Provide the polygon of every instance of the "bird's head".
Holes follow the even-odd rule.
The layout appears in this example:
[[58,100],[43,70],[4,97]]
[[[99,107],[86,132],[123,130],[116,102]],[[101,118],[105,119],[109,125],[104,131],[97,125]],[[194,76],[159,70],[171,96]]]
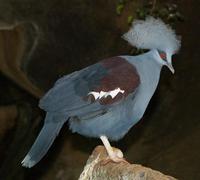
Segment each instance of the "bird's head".
[[175,72],[174,67],[172,65],[172,55],[174,55],[170,52],[158,50],[158,54],[159,56],[156,60],[162,65],[164,65],[168,67],[170,71],[174,74]]
[[133,23],[129,31],[123,35],[123,38],[131,44],[139,49],[156,49],[159,55],[157,59],[160,64],[165,65],[170,69],[172,73],[174,73],[174,69],[172,65],[172,55],[176,53],[177,53],[180,48],[181,44],[180,37],[177,36],[170,26],[166,24],[160,19],[156,19],[152,17],[148,17],[144,20],[137,20],[133,21]]

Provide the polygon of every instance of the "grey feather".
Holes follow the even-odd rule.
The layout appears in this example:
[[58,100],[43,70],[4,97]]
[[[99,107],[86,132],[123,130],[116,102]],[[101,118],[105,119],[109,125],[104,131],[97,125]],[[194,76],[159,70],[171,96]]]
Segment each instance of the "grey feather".
[[58,121],[60,122],[54,122],[53,119],[54,118],[52,114],[47,113],[45,123],[36,140],[28,153],[22,162],[22,166],[26,167],[30,167],[29,168],[33,166],[39,161],[40,161],[47,152],[51,146],[57,136],[60,131],[60,130],[65,122],[63,118]]
[[57,112],[65,113],[63,112],[77,111],[79,109],[89,108],[86,106],[90,105],[90,109],[94,107],[95,109],[97,108],[97,104],[92,104],[88,101],[83,101],[83,97],[87,95],[89,91],[90,85],[91,84],[94,86],[98,84],[100,78],[106,73],[99,63],[93,65],[76,72],[63,77],[57,81],[52,89],[50,89],[40,101],[39,106],[46,111],[55,112],[59,113]]
[[[180,47],[180,40],[169,26],[165,24],[159,19],[150,17],[143,21],[139,20],[134,22],[130,30],[123,37],[131,44],[139,48],[151,49],[151,51],[138,56],[121,56],[124,61],[129,62],[129,67],[133,66],[137,71],[138,76],[139,74],[140,83],[121,100],[116,103],[106,104],[102,104],[97,101],[90,101],[84,99],[92,89],[94,89],[99,86],[101,81],[106,84],[110,84],[102,78],[105,77],[109,74],[109,68],[108,68],[100,63],[95,64],[81,70],[65,76],[57,81],[52,89],[51,88],[40,101],[39,106],[47,112],[45,123],[39,135],[31,149],[22,162],[22,165],[26,167],[32,167],[44,156],[52,144],[66,120],[69,116],[69,125],[71,130],[85,136],[94,137],[99,137],[103,134],[112,140],[118,140],[124,136],[129,130],[134,125],[141,119],[157,87],[159,81],[161,68],[165,65],[174,73],[171,61],[171,55],[177,52]],[[121,83],[117,81],[117,85],[113,83],[118,77],[120,81],[126,81],[127,76],[123,76],[119,74],[115,74],[112,78],[111,85],[112,83],[116,86],[120,85]],[[166,53],[167,61],[164,61],[159,54],[158,50],[164,51]],[[119,71],[124,70],[124,66],[119,66]]]
[[137,20],[133,21],[133,24],[129,31],[123,35],[123,38],[129,42],[132,45],[138,48],[145,49],[158,49],[164,51],[170,51],[172,55],[173,54],[176,53],[179,49],[181,44],[180,37],[176,35],[174,31],[171,27],[167,25],[160,19],[156,19],[153,17],[148,17],[144,20]]
[[119,104],[113,105],[106,110],[108,111],[100,116],[94,117],[86,121],[84,116],[80,115],[77,121],[73,118],[69,120],[70,128],[73,132],[76,132],[85,136],[92,137],[98,137],[103,134],[107,136],[111,140],[118,140],[124,136],[132,126],[136,124],[142,117],[148,105],[150,100],[156,89],[159,81],[160,73],[163,64],[159,64],[155,59],[159,57],[158,53],[155,49],[144,54],[137,56],[121,56],[136,67],[140,76],[141,82],[139,86],[135,92],[131,94]]

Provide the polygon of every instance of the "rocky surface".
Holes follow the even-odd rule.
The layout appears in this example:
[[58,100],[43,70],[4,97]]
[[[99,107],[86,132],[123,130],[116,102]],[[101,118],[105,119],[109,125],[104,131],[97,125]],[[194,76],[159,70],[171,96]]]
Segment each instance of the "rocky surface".
[[[87,161],[86,165],[85,165],[84,169],[79,178],[79,180],[90,180],[88,179],[97,180],[121,180],[125,179],[136,180],[175,180],[177,179],[163,174],[158,171],[153,170],[137,164],[131,164],[127,162],[114,163],[114,162],[108,160],[109,158],[107,154],[106,150],[103,146],[99,146],[94,149],[94,150]],[[115,151],[119,149],[114,148]]]

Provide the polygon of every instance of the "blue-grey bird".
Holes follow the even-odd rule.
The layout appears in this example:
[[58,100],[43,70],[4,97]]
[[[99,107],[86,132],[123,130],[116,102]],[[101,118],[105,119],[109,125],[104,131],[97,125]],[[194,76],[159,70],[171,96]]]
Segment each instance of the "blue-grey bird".
[[135,56],[118,56],[105,59],[95,64],[65,76],[57,80],[53,87],[48,91],[40,101],[39,106],[46,111],[46,116],[44,125],[35,142],[22,162],[22,165],[29,168],[35,165],[45,155],[55,139],[63,125],[67,120],[72,131],[88,137],[93,137],[101,139],[106,149],[111,160],[117,162],[122,160],[123,154],[120,152],[115,152],[110,145],[108,139],[113,140],[118,140],[124,136],[130,129],[134,125],[141,119],[151,98],[155,91],[158,84],[162,67],[167,66],[174,74],[174,69],[172,65],[172,55],[178,52],[180,45],[180,40],[172,29],[162,21],[153,17],[149,17],[144,20],[135,20],[129,31],[122,36],[132,45],[140,49],[150,49],[147,53]]

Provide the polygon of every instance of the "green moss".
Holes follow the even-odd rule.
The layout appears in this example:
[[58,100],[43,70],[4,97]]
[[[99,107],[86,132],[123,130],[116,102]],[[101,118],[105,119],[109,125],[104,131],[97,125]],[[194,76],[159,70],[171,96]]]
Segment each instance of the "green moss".
[[129,25],[132,24],[134,17],[133,19],[133,15],[131,15],[127,17],[127,22]]
[[116,8],[116,11],[117,15],[121,15],[122,12],[124,8],[124,5],[122,4],[118,4]]
[[[141,6],[133,11],[127,15],[127,24],[131,24],[135,16],[139,19],[144,19],[148,16],[152,16],[161,18],[169,24],[173,25],[174,24],[178,21],[183,21],[184,19],[184,18],[181,12],[179,12],[179,9],[177,4],[173,3],[166,3],[168,2],[163,3],[156,1],[154,3],[152,2],[141,3]],[[130,0],[119,0],[116,6],[116,14],[118,15],[122,15],[123,11],[126,7],[128,8],[133,6],[135,9],[133,2]]]

